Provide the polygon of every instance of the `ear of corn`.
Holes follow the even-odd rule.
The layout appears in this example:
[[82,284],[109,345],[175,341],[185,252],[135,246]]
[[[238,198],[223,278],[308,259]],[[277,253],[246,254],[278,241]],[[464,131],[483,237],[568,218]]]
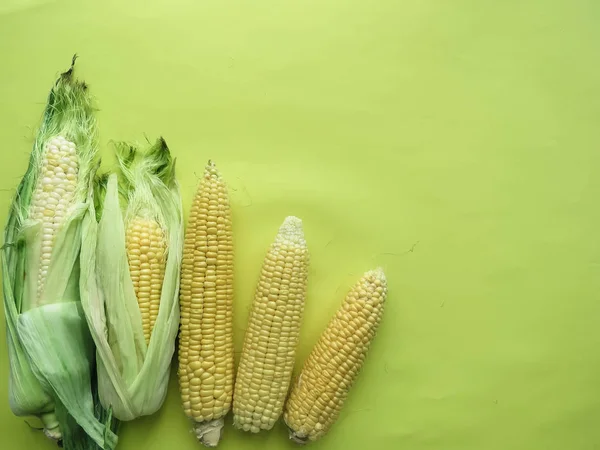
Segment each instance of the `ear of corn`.
[[323,333],[307,359],[298,378],[293,387],[285,408],[284,419],[290,430],[290,438],[299,443],[316,440],[323,436],[330,428],[337,418],[349,391],[362,365],[371,342],[381,319],[387,291],[386,279],[382,270],[378,269],[366,273],[350,291],[342,305]]
[[10,361],[9,401],[12,411],[18,415],[32,415],[41,418],[47,436],[64,442],[66,446],[87,446],[80,438],[82,428],[96,444],[104,448],[112,448],[116,443],[116,435],[95,417],[96,408],[91,380],[91,368],[93,364],[93,347],[81,309],[78,285],[80,254],[82,247],[82,223],[86,216],[91,182],[96,170],[95,122],[91,100],[86,84],[75,80],[72,68],[59,77],[49,96],[42,123],[35,140],[28,168],[12,204],[4,234],[3,261],[3,291]]
[[111,408],[115,417],[121,420],[130,420],[156,412],[163,403],[167,390],[170,364],[174,349],[179,320],[178,296],[183,237],[183,223],[180,193],[174,174],[174,163],[164,139],[159,139],[155,144],[143,149],[121,143],[116,145],[120,172],[98,180],[95,193],[100,195],[95,204],[101,208],[97,215],[93,201],[89,202],[90,213],[85,223],[85,239],[97,244],[96,251],[82,251],[82,273],[81,282],[82,302],[90,329],[97,348],[97,367],[100,399],[104,407]]
[[309,256],[303,232],[301,220],[295,217],[287,217],[283,223],[265,258],[250,314],[236,380],[234,395],[234,425],[246,431],[257,432],[271,429],[281,414],[290,383],[294,363],[305,299],[308,273]]
[[194,423],[194,431],[198,439],[206,446],[213,447],[218,443],[224,423],[224,418],[231,406],[233,391],[233,367],[234,363],[232,314],[233,292],[233,242],[231,220],[231,213],[226,185],[213,163],[209,161],[193,202],[185,238],[180,291],[181,319],[179,347],[179,375],[181,394],[185,413]]

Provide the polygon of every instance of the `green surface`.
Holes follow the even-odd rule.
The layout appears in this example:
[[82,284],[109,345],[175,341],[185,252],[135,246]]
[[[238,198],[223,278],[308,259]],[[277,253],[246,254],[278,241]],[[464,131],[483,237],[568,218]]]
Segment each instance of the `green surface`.
[[[362,271],[381,264],[389,275],[389,304],[377,340],[339,422],[315,449],[375,449],[513,450],[596,449],[600,444],[600,176],[600,3],[596,0],[512,0],[508,1],[376,0],[239,1],[189,0],[83,2],[4,0],[0,1],[0,139],[3,155],[0,171],[0,220],[4,223],[9,200],[25,168],[32,137],[48,91],[57,73],[68,67],[72,53],[80,53],[78,68],[97,96],[103,152],[108,152],[108,140],[164,136],[177,157],[186,211],[205,161],[213,157],[231,184],[234,211],[237,267],[235,332],[238,351],[262,257],[285,214],[302,216],[312,257],[311,277],[298,361],[303,360],[346,291]],[[161,413],[122,427],[120,450],[199,449],[180,408],[175,377]],[[53,448],[9,411],[6,395],[0,396],[0,436],[10,449]],[[221,449],[291,449],[283,424],[257,438],[227,426]],[[0,389],[7,390],[7,361],[4,330],[0,330]]]

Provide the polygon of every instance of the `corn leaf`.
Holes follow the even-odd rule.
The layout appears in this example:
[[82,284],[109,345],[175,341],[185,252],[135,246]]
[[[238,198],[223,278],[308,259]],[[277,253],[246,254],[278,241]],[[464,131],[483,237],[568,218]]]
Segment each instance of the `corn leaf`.
[[[54,411],[53,399],[46,392],[32,371],[29,361],[19,337],[17,330],[19,315],[13,295],[13,288],[4,251],[2,251],[2,271],[5,314],[6,318],[9,361],[9,400],[10,408],[16,416],[35,415],[40,415]],[[54,430],[58,424],[54,423],[50,426],[44,423],[45,429]]]
[[[90,383],[90,376],[93,358],[93,343],[90,338],[79,302],[66,302],[41,306],[33,309],[19,316],[19,334],[32,363],[33,370],[37,377],[53,391],[67,411],[95,442],[102,447],[113,448],[116,444],[116,435],[109,433],[107,443],[105,443],[105,425],[99,422],[94,415],[94,406]],[[55,364],[58,360],[62,364]]]

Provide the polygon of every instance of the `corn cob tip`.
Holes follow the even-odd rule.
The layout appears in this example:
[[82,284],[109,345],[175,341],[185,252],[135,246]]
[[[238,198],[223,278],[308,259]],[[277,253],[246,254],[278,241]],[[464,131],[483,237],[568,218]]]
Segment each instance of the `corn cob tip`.
[[212,420],[195,424],[194,428],[194,432],[198,441],[207,447],[212,448],[216,447],[220,440],[222,434],[222,430],[224,426],[224,419],[222,418]]
[[209,178],[220,179],[221,175],[214,162],[215,161],[209,160],[205,168],[205,178]]
[[387,281],[385,274],[382,268],[380,267],[379,267],[375,269],[368,271],[365,273],[365,277],[368,281],[373,283],[376,284],[381,284],[386,285]]
[[385,301],[387,290],[387,280],[383,270],[381,267],[365,272],[362,278],[362,287],[367,294],[368,301],[373,305],[375,305]]
[[302,220],[294,216],[287,216],[280,227],[276,238],[275,243],[279,244],[306,245],[303,229]]

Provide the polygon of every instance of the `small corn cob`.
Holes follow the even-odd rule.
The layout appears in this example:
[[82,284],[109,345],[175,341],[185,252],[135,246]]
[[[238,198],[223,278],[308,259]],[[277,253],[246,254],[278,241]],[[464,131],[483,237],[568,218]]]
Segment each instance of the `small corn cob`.
[[260,278],[251,310],[236,381],[234,400],[234,425],[246,431],[257,432],[271,429],[281,414],[290,383],[304,306],[308,273],[309,256],[302,228],[302,221],[295,217],[286,217],[274,242],[271,246],[264,261]]
[[300,444],[316,440],[325,435],[337,418],[353,383],[363,363],[370,344],[375,334],[382,316],[387,290],[386,278],[382,270],[378,269],[366,273],[350,291],[344,302],[323,333],[307,359],[293,387],[284,412],[284,419],[290,431],[290,439]]
[[143,331],[146,344],[149,344],[152,331],[154,327],[158,313],[166,263],[167,245],[164,231],[156,220],[136,216],[129,222],[126,232],[126,247],[130,273],[142,319]]
[[233,245],[231,213],[226,185],[213,163],[209,161],[193,202],[185,238],[180,290],[180,301],[181,317],[179,351],[179,375],[181,394],[185,413],[195,423],[194,431],[199,441],[211,448],[218,444],[224,424],[224,417],[230,409],[233,395],[233,373],[234,361],[232,311],[233,295]]

